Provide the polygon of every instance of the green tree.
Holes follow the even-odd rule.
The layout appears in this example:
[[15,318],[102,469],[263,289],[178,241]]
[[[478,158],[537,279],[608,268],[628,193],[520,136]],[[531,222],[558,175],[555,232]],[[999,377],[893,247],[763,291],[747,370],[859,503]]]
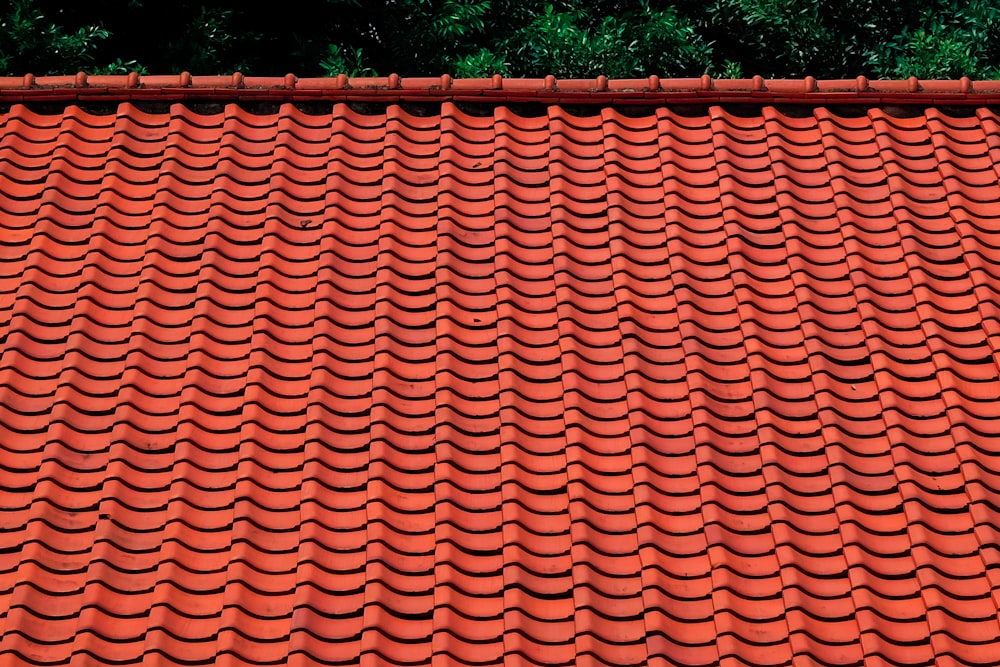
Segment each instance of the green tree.
[[936,2],[925,8],[916,19],[905,25],[893,36],[869,47],[868,55],[872,68],[877,75],[888,78],[902,78],[912,76],[929,79],[955,78],[965,76],[981,79],[995,79],[1000,77],[1000,7],[994,1],[974,0],[963,2],[953,0]]
[[695,31],[694,24],[671,7],[654,9],[644,0],[633,7],[612,15],[595,11],[590,3],[578,3],[558,9],[549,3],[522,26],[516,27],[478,50],[450,63],[452,70],[460,76],[485,76],[495,72],[525,76],[542,76],[549,74],[566,78],[580,78],[602,74],[612,77],[636,77],[650,74],[683,75],[702,74],[710,64],[711,47]]
[[953,77],[992,78],[1000,76],[1000,4],[995,0],[647,0],[285,0],[276,11],[258,12],[235,0],[88,0],[0,0],[0,70],[7,74],[141,71],[282,75],[290,71],[302,76],[375,74],[485,76],[498,73],[508,76],[621,77],[700,75],[839,78],[868,77]]
[[906,3],[886,0],[714,0],[706,8],[701,29],[715,35],[715,56],[718,62],[728,60],[740,63],[743,72],[776,77],[802,77],[807,75],[830,78],[854,77],[860,74],[875,77],[903,78],[913,76],[925,78],[969,76],[973,78],[990,78],[999,64],[997,5],[991,0],[910,0]]
[[109,32],[97,22],[68,29],[50,19],[43,8],[33,0],[12,0],[0,18],[0,68],[7,73],[26,73],[30,71],[44,74],[56,72],[76,71],[93,66],[95,52],[99,42],[109,37]]

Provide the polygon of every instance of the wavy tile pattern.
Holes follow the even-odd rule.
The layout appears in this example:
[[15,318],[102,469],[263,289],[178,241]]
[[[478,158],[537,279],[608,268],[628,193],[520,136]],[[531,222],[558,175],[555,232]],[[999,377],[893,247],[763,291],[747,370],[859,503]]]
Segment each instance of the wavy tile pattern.
[[915,117],[838,116],[820,107],[809,117],[788,117],[769,107],[750,118],[714,107],[700,117],[663,109],[635,118],[611,109],[580,118],[555,105],[540,117],[523,117],[502,106],[484,118],[443,103],[439,115],[415,116],[395,105],[369,116],[338,103],[329,115],[308,115],[287,104],[272,115],[255,115],[235,105],[205,116],[179,104],[153,115],[124,102],[115,114],[42,115],[15,104],[3,118],[0,138],[0,661],[9,665],[652,665],[990,665],[1000,642],[1000,379],[1000,119],[990,110],[955,118],[933,109]]

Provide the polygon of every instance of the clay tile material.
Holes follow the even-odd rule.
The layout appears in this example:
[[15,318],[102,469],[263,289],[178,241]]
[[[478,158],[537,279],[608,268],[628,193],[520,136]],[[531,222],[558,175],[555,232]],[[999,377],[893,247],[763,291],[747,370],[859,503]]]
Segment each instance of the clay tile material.
[[707,74],[697,79],[669,79],[653,75],[640,79],[609,79],[602,75],[593,80],[559,80],[551,75],[536,79],[504,79],[498,74],[488,79],[452,79],[449,74],[438,77],[364,77],[349,79],[344,73],[335,77],[297,79],[292,73],[282,77],[245,77],[239,73],[215,76],[193,76],[187,72],[171,76],[130,74],[108,76],[78,73],[74,76],[24,77],[0,78],[0,99],[13,103],[26,101],[63,103],[75,101],[86,103],[162,100],[276,102],[324,101],[331,102],[473,102],[486,100],[497,104],[535,102],[571,105],[642,105],[651,106],[717,103],[778,104],[800,104],[810,106],[926,106],[936,104],[983,107],[1000,105],[1000,87],[997,82],[962,80],[954,81],[919,81],[914,77],[904,81],[869,80],[864,76],[848,80],[766,80],[759,76],[748,79],[714,80]]
[[[1000,474],[996,401],[1000,395],[999,123],[989,104],[996,82],[660,79],[608,80],[399,78],[202,77],[187,74],[0,78],[0,216],[0,664],[9,665],[227,664],[518,665],[702,665],[993,664],[1000,634],[997,612]],[[974,114],[928,104],[935,96],[978,106]],[[597,114],[577,114],[562,98],[602,104]],[[617,107],[613,100],[652,100],[647,113]],[[542,112],[522,116],[511,102],[535,100]],[[140,95],[170,99],[170,106],[139,104]],[[843,99],[868,110],[837,113]],[[424,92],[420,113],[403,103]],[[84,93],[116,104],[87,106]],[[794,114],[771,100],[801,102]]]

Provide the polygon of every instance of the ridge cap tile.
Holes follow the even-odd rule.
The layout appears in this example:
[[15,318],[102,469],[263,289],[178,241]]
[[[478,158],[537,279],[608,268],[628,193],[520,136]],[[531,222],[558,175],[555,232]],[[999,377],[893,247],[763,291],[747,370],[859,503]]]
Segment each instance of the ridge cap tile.
[[569,104],[622,104],[708,103],[717,102],[761,104],[776,103],[819,106],[840,104],[887,105],[929,105],[939,98],[951,105],[992,105],[1000,100],[1000,81],[972,81],[966,77],[955,80],[882,80],[863,77],[839,80],[795,79],[764,79],[760,75],[745,79],[668,78],[655,75],[633,79],[611,79],[601,76],[590,79],[558,79],[551,75],[538,78],[507,78],[496,75],[487,79],[453,79],[450,75],[403,77],[396,74],[380,77],[359,77],[299,78],[290,73],[283,76],[245,76],[241,73],[207,76],[185,72],[174,75],[143,74],[93,75],[81,71],[75,75],[0,77],[0,100],[33,101],[99,101],[148,100],[150,95],[166,95],[179,99],[240,99],[245,101],[323,99],[383,102],[456,100],[473,101],[479,96],[491,103],[535,100]]

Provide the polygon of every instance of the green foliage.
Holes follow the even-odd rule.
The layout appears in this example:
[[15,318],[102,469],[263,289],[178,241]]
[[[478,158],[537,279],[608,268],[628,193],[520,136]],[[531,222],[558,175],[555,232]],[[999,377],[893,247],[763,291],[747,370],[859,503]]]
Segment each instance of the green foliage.
[[609,77],[694,76],[707,72],[715,76],[852,78],[858,75],[898,78],[1000,77],[1000,3],[996,0],[614,0],[284,0],[278,10],[262,12],[235,0],[87,0],[9,0],[0,3],[0,70],[4,74],[144,71],[276,75],[292,72],[301,75],[435,75],[446,72],[463,77],[508,76]]
[[348,51],[338,45],[332,44],[328,46],[328,56],[320,62],[323,76],[334,77],[342,73],[350,77],[374,76],[375,72],[371,68],[363,67],[362,48],[356,48]]
[[[501,46],[512,58],[514,68],[528,75],[552,74],[559,78],[577,76],[575,61],[580,60],[580,70],[584,67],[584,59],[588,61],[586,66],[591,66],[599,48],[595,48],[590,31],[578,25],[582,18],[581,14],[574,12],[555,12],[552,5],[548,5],[543,12],[530,24],[517,32]],[[596,40],[603,41],[604,35],[599,35]]]
[[640,13],[636,15],[633,26],[637,33],[636,61],[633,74],[639,76],[654,73],[660,75],[699,75],[706,72],[711,63],[712,47],[697,31],[693,21],[677,12],[673,6],[658,10],[652,9],[643,1]]
[[105,39],[111,34],[97,23],[70,29],[50,21],[34,0],[12,0],[7,11],[0,19],[0,66],[4,71],[24,73],[30,70],[39,74],[66,72],[76,72],[93,64],[96,43]]
[[858,17],[862,15],[864,0],[842,0],[838,2],[825,2],[821,0],[715,0],[706,7],[703,29],[716,35],[716,52],[720,70],[727,61],[740,64],[742,72],[770,77],[836,76],[852,72],[857,75],[863,67],[854,44],[861,32],[872,30],[872,26],[859,25]]
[[505,59],[503,55],[484,47],[478,51],[458,59],[453,65],[454,75],[460,78],[479,78],[488,77],[494,74],[509,75],[510,65]]
[[432,29],[437,36],[443,39],[456,39],[464,36],[472,32],[481,31],[485,28],[484,16],[490,8],[489,0],[478,2],[471,1],[467,2],[456,0],[444,0],[440,9],[433,14]]
[[[170,50],[187,54],[187,62],[183,64],[183,69],[195,72],[214,72],[216,65],[231,48],[235,39],[232,24],[234,10],[202,5],[198,14],[190,24],[185,32],[177,37],[177,40],[169,45]],[[238,59],[234,64],[234,69],[246,69],[245,61]]]
[[[601,15],[585,8],[582,3],[558,10],[551,4],[547,5],[527,24],[495,43],[492,51],[478,53],[477,64],[488,65],[498,61],[506,65],[505,70],[528,76],[542,76],[549,74],[564,78],[578,78],[604,74],[611,77],[636,77],[653,73],[673,75],[702,73],[708,65],[711,49],[695,32],[694,25],[671,7],[655,10],[646,2],[639,2],[633,10],[615,15]],[[481,76],[491,73],[480,69],[476,74]],[[485,53],[496,54],[492,60]]]
[[808,75],[834,78],[851,77],[861,74],[877,77],[904,78],[913,75],[923,78],[951,78],[966,75],[974,78],[993,77],[1000,62],[999,44],[1000,9],[994,0],[911,0],[905,3],[875,0],[841,0],[834,2],[819,0],[715,0],[707,7],[704,29],[729,38],[716,41],[715,56],[742,64],[742,71],[767,76],[800,77]]
[[879,76],[898,78],[914,77],[929,79],[955,78],[965,76],[976,78],[995,79],[1000,73],[1000,50],[997,45],[1000,38],[1000,8],[995,3],[982,0],[939,2],[924,10],[915,25],[906,25],[884,45],[874,45],[868,54]]
[[123,61],[120,57],[105,65],[91,69],[91,73],[101,75],[116,75],[127,74],[134,71],[140,74],[147,74],[149,71],[135,60]]
[[375,48],[388,56],[386,66],[377,68],[380,72],[396,71],[402,68],[392,62],[401,62],[425,74],[436,74],[452,70],[454,63],[479,50],[486,40],[485,33],[492,26],[487,20],[493,16],[493,0],[387,0],[384,24],[374,28],[378,34],[392,35]]
[[737,79],[744,78],[741,63],[726,59],[723,63],[721,69],[715,70],[712,74],[715,78],[726,79]]

